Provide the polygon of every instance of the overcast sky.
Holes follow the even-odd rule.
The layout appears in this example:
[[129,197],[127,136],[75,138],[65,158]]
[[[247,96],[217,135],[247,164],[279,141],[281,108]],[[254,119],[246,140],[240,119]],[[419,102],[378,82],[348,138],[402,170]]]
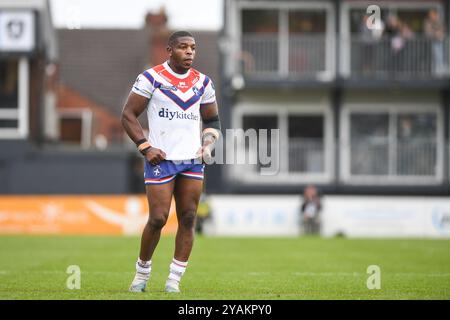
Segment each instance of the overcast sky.
[[143,26],[145,14],[149,11],[157,12],[164,3],[169,19],[169,25],[172,29],[207,30],[219,30],[222,26],[223,19],[222,14],[223,0],[191,0],[187,1],[177,0],[51,0],[53,20],[57,28],[140,28]]

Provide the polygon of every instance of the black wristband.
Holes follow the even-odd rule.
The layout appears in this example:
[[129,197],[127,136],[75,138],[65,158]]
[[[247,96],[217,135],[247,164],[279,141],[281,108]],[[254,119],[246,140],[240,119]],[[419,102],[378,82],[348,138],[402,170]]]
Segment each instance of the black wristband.
[[138,146],[141,145],[143,143],[147,142],[147,139],[142,139],[136,142],[136,146],[140,147]]
[[150,146],[146,148],[142,150],[141,149],[141,154],[145,156],[148,151],[153,147]]

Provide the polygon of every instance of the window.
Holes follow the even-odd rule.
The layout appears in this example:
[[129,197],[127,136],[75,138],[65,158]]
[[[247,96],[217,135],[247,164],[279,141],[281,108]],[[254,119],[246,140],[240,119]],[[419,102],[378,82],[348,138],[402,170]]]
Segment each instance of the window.
[[66,143],[71,143],[80,145],[82,140],[82,118],[63,118],[63,116],[60,120],[60,141]]
[[435,55],[431,49],[431,38],[425,34],[426,20],[431,9],[436,9],[442,18],[443,9],[440,1],[421,1],[414,4],[390,1],[381,3],[380,8],[381,21],[378,29],[367,29],[367,4],[360,2],[344,2],[342,7],[341,34],[342,51],[341,60],[341,70],[344,76],[355,78],[367,78],[409,80],[413,78],[422,80],[441,76],[443,65],[448,65],[448,37],[444,38],[442,44],[435,49]]
[[[278,115],[264,115],[262,116],[243,116],[243,130],[246,131],[250,129],[255,129],[258,133],[260,129],[267,129],[267,142],[271,141],[271,129],[278,129]],[[251,158],[257,160],[257,164],[254,170],[259,172],[261,167],[268,167],[268,164],[261,164],[265,162],[260,160],[260,154],[270,155],[272,154],[271,145],[270,143],[267,143],[267,148],[260,150],[260,148],[264,146],[260,142],[258,135],[258,144],[256,150],[257,154],[255,155],[249,154],[252,150],[249,144],[251,139],[245,139],[245,149],[250,159]]]
[[[267,141],[271,141],[270,129],[279,129],[279,139],[275,145],[268,144],[268,149],[261,150],[261,145],[252,148],[246,140],[238,145],[237,153],[246,154],[246,160],[250,159],[254,163],[259,160],[260,152],[269,157],[274,161],[278,161],[277,165],[278,169],[277,174],[270,176],[261,175],[261,168],[268,167],[273,168],[273,163],[266,165],[257,164],[235,165],[232,172],[235,178],[245,183],[270,184],[277,183],[295,184],[314,183],[327,183],[333,179],[333,132],[332,113],[328,108],[320,106],[302,107],[290,105],[284,108],[273,105],[262,108],[248,107],[236,107],[234,115],[235,128],[241,128],[245,131],[249,129],[268,129],[268,136]],[[278,158],[275,153],[278,152]]]
[[8,139],[25,138],[28,134],[28,93],[27,89],[28,75],[28,61],[24,58],[19,61],[18,59],[10,59],[0,60],[0,139]]
[[290,34],[312,34],[317,33],[322,34],[326,32],[326,11],[303,11],[293,10],[289,12],[289,30]]
[[397,156],[396,167],[398,175],[407,175],[430,176],[436,175],[437,161],[437,121],[436,114],[430,113],[404,113],[397,116]]
[[324,147],[324,116],[306,115],[290,115],[288,118],[288,123],[289,141],[288,145],[289,151],[289,172],[314,173],[321,173],[325,170]]
[[243,33],[248,33],[271,34],[278,34],[278,24],[279,14],[278,10],[267,10],[255,9],[253,10],[242,10],[242,21]]
[[18,62],[15,60],[5,60],[0,62],[0,109],[18,109]]
[[318,70],[323,71],[326,69],[326,33],[327,19],[325,10],[319,11],[301,11],[293,10],[289,12],[289,71],[314,77]]
[[404,183],[428,183],[439,182],[442,177],[442,159],[440,150],[443,150],[442,133],[442,126],[439,120],[439,108],[414,108],[402,107],[398,108],[385,106],[377,112],[360,110],[361,108],[346,110],[344,114],[343,128],[347,133],[343,133],[344,140],[349,143],[349,148],[343,148],[343,165],[348,168],[343,170],[344,178],[348,182],[369,183],[378,182],[384,184],[393,182]]
[[278,10],[243,10],[242,15],[243,38],[241,56],[242,67],[248,74],[256,71],[261,72],[276,72],[278,68],[278,52],[279,12]]
[[398,19],[408,26],[408,27],[412,32],[420,34],[424,34],[425,31],[424,24],[427,18],[429,9],[425,8],[421,9],[401,9],[397,10],[397,15]]
[[91,110],[86,108],[81,108],[79,109],[62,109],[58,110],[59,117],[59,121],[60,141],[67,145],[76,146],[80,146],[84,149],[88,149],[91,147],[92,131],[92,127],[93,115]]
[[389,140],[388,136],[389,126],[389,114],[384,114],[368,115],[366,114],[356,113],[351,115],[351,171],[352,175],[388,175],[388,148]]
[[19,123],[18,120],[8,119],[0,119],[0,128],[10,129],[14,129],[18,128]]
[[297,1],[282,7],[274,3],[258,4],[247,3],[240,8],[240,26],[237,30],[241,34],[235,35],[241,39],[238,55],[236,69],[248,76],[260,77],[275,76],[286,78],[292,75],[298,78],[329,80],[334,72],[334,45],[332,31],[334,27],[333,18],[333,7],[330,3],[302,2]]

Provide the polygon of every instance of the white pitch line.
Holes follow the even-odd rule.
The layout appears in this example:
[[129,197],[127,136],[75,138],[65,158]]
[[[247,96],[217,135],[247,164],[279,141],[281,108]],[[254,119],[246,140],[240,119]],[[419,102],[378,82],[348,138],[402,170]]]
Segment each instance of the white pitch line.
[[362,273],[358,273],[340,272],[335,273],[331,272],[325,272],[321,273],[311,272],[294,272],[293,275],[298,276],[341,276],[361,276],[364,274]]
[[[135,272],[133,271],[83,271],[81,268],[81,273],[84,274],[100,274],[98,275],[105,274],[132,274]],[[42,271],[28,270],[27,273],[49,274],[67,274],[65,270],[46,270]],[[18,273],[22,273],[23,271],[2,270],[0,270],[0,275]]]
[[[364,273],[360,273],[354,272],[356,273],[340,272],[333,273],[331,272],[318,273],[312,272],[294,272],[293,275],[298,276],[356,276],[365,276],[368,274]],[[390,273],[386,272],[384,273],[382,272],[383,275],[390,276],[408,276],[429,277],[450,277],[450,273]]]
[[[356,277],[363,276],[367,276],[367,273],[357,272],[292,272],[291,275],[296,276],[302,277],[317,276],[328,277],[351,276]],[[397,273],[381,272],[385,276],[394,276],[427,277],[450,277],[450,273]],[[82,274],[102,275],[103,274],[125,274],[129,275],[134,273],[134,271],[84,271],[81,269]],[[246,274],[250,276],[265,276],[281,274],[287,274],[282,272],[250,272],[246,273],[234,272],[223,272],[229,274]],[[50,274],[67,274],[65,270],[46,270],[42,271],[34,270],[28,270],[27,273]],[[5,275],[17,273],[21,273],[24,271],[4,270],[0,270],[0,275]]]

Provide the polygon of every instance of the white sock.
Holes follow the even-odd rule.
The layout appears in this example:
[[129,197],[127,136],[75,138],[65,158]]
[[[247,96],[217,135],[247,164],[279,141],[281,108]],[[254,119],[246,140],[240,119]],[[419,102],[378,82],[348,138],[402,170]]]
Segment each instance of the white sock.
[[136,263],[136,274],[135,279],[140,280],[147,280],[150,278],[151,268],[152,261],[142,261],[139,257]]
[[189,262],[183,262],[179,261],[174,258],[172,261],[172,263],[170,265],[170,273],[168,277],[168,279],[180,282],[182,277],[186,270],[188,263]]

